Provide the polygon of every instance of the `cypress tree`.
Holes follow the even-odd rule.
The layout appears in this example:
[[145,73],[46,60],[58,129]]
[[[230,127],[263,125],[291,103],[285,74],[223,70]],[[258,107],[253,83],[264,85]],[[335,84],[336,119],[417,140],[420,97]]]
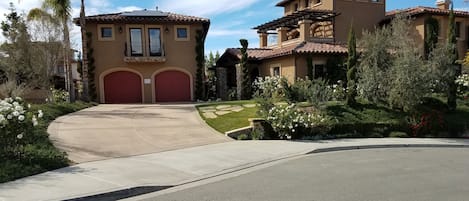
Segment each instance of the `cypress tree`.
[[450,76],[448,80],[448,95],[447,104],[450,110],[454,111],[457,107],[457,85],[455,82],[456,78],[457,80],[458,70],[458,66],[457,62],[458,56],[457,48],[456,27],[455,17],[454,12],[453,4],[451,1],[451,8],[449,16],[449,20],[447,44],[449,47],[449,51],[448,55],[451,57],[452,65],[448,67],[450,67]]
[[251,98],[251,80],[249,71],[247,63],[248,61],[248,55],[247,51],[248,47],[248,41],[245,39],[241,39],[240,42],[242,47],[241,50],[241,57],[240,64],[242,71],[242,87],[240,99],[247,100]]
[[196,33],[196,49],[195,47],[196,55],[197,68],[196,77],[196,84],[195,88],[196,92],[196,99],[200,100],[204,99],[204,92],[205,94],[204,87],[204,82],[203,84],[204,75],[205,69],[204,71],[205,65],[204,44],[204,40],[203,31],[201,30],[197,30]]
[[352,26],[351,26],[348,37],[348,52],[347,69],[348,67],[347,76],[347,98],[346,96],[347,105],[352,106],[356,105],[356,96],[358,95],[357,90],[357,70],[358,56],[356,48],[356,36]]

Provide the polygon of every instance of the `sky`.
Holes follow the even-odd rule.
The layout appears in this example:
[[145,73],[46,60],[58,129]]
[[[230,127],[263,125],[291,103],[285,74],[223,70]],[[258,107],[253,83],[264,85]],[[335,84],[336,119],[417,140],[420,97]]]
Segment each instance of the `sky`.
[[[251,28],[280,17],[283,15],[283,9],[274,5],[281,0],[179,0],[181,1],[168,0],[85,0],[86,14],[89,15],[146,9],[155,9],[157,6],[161,11],[172,12],[181,14],[205,17],[211,19],[211,25],[206,43],[206,53],[219,51],[221,54],[227,48],[240,46],[239,39],[243,38],[248,39],[251,47],[258,47],[259,42],[257,32]],[[435,6],[436,0],[387,0],[387,10],[400,9],[417,6]],[[42,0],[11,0],[19,12],[27,13],[31,8],[40,7]],[[74,26],[71,35],[72,45],[78,49],[80,42],[80,32],[79,27]],[[8,13],[9,0],[0,0],[0,21],[5,20],[5,14]],[[469,10],[469,3],[465,3],[464,0],[455,0],[455,9],[464,10]],[[71,0],[73,9],[73,17],[79,17],[80,0]],[[0,41],[4,40],[3,36],[0,36]]]

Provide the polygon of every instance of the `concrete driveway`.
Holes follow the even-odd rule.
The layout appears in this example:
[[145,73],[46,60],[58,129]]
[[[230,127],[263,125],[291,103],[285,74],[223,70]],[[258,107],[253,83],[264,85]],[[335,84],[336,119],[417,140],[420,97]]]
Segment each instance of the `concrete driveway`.
[[168,105],[101,105],[68,115],[60,118],[53,122],[48,129],[50,137],[55,145],[60,149],[67,152],[70,160],[79,163],[101,160],[112,158],[141,155],[197,146],[225,142],[230,141],[230,139],[208,127],[199,116],[197,111],[193,104],[170,104]]

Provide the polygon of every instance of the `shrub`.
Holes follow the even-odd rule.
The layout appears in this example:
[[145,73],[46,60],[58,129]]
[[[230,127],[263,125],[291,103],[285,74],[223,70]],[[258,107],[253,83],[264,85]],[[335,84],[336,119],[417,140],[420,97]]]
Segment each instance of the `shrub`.
[[34,127],[38,125],[38,119],[42,118],[44,114],[41,110],[32,112],[30,109],[31,105],[26,105],[20,96],[15,98],[7,98],[0,101],[0,145],[1,149],[0,151],[0,155],[10,158],[13,157],[17,157],[21,156],[22,152],[22,148],[27,140],[31,136],[34,131]]
[[252,140],[263,140],[264,138],[265,132],[263,128],[261,127],[259,128],[254,128],[251,133]]
[[237,139],[238,140],[249,140],[249,136],[245,134],[242,134],[238,136]]
[[302,135],[312,135],[319,134],[327,132],[327,126],[330,120],[324,115],[320,112],[316,110],[308,111],[303,111],[298,108],[294,103],[289,105],[277,105],[273,107],[268,111],[267,115],[266,120],[279,135],[279,139],[297,139],[302,137]]
[[398,132],[394,131],[390,133],[389,136],[389,137],[394,138],[407,138],[408,136],[408,134],[404,132]]
[[54,89],[52,88],[51,90],[52,94],[51,101],[54,103],[61,103],[68,102],[69,98],[69,93],[66,91],[58,89]]

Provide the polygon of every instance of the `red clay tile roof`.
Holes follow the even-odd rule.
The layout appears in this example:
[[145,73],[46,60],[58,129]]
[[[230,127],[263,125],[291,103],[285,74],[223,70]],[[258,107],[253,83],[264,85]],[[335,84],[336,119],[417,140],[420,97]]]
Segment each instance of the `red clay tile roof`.
[[[318,43],[312,42],[303,42],[303,43],[284,46],[281,48],[276,48],[272,49],[266,48],[256,48],[248,49],[248,55],[249,59],[256,60],[261,60],[278,57],[289,55],[296,53],[301,54],[311,53],[322,54],[347,54],[348,50],[346,45],[338,44]],[[231,54],[236,56],[241,60],[241,53],[239,48],[230,48],[226,50],[225,54]]]
[[[417,7],[416,7],[404,9],[393,10],[386,13],[387,18],[388,17],[393,17],[398,14],[406,14],[412,16],[418,15],[421,14],[425,14],[444,15],[449,15],[450,11],[450,10],[436,8],[430,7],[419,6]],[[454,10],[455,16],[462,17],[469,17],[469,12],[465,11],[458,10]]]
[[[140,23],[144,22],[146,23],[150,23],[159,22],[157,23],[165,22],[188,23],[210,23],[210,20],[206,18],[184,15],[173,13],[168,12],[166,16],[125,16],[125,13],[129,12],[123,12],[121,13],[116,13],[96,15],[86,17],[86,21],[88,22],[111,23],[115,22],[136,23]],[[74,21],[77,24],[79,24],[79,18],[75,18]]]
[[293,0],[283,0],[279,2],[275,5],[278,6],[283,6],[287,3]]

